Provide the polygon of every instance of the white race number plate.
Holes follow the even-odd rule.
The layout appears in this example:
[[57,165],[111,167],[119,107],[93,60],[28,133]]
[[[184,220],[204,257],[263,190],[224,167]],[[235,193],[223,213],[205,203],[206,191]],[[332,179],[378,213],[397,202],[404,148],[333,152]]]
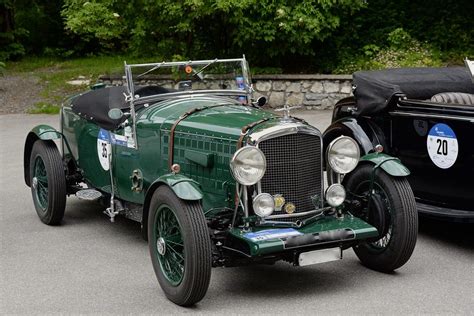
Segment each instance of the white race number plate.
[[342,259],[342,249],[338,247],[334,248],[318,250],[302,253],[299,256],[299,266],[304,266],[321,263],[339,260]]

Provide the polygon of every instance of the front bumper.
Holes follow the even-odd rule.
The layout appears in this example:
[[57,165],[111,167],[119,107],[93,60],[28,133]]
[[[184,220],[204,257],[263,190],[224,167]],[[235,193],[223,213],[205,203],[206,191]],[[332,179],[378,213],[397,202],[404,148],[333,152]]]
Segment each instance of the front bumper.
[[459,222],[474,223],[474,210],[470,211],[464,210],[460,210],[451,208],[432,205],[417,201],[417,206],[418,212],[422,215],[429,217],[455,222]]
[[316,248],[322,249],[335,247],[356,241],[379,236],[377,229],[359,218],[348,215],[342,218],[336,218],[333,216],[327,216],[305,226],[300,228],[253,227],[248,232],[241,229],[235,228],[230,231],[230,236],[246,246],[239,249],[251,257],[261,256],[280,253],[288,251],[295,251],[304,252]]

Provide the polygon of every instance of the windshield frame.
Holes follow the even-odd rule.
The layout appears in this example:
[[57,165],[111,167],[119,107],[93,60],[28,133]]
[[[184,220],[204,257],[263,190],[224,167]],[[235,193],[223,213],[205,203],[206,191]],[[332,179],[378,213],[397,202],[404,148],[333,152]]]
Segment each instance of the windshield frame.
[[[245,104],[250,104],[253,91],[248,64],[244,54],[242,58],[226,59],[220,59],[191,61],[164,62],[158,63],[128,64],[124,61],[125,75],[127,93],[124,100],[130,104],[130,117],[132,121],[132,128],[133,148],[138,150],[138,145],[136,129],[137,122],[136,115],[135,104],[149,103],[168,99],[215,95],[218,96],[244,96],[246,100]],[[232,89],[214,89],[192,90],[188,90],[173,92],[163,93],[141,97],[135,94],[135,87],[132,69],[146,68],[146,70],[134,78],[139,78],[163,67],[191,66],[200,65],[204,66],[200,71],[215,63],[240,63],[244,85],[244,90]]]
[[[213,94],[223,96],[240,96],[244,95],[247,99],[247,103],[249,103],[251,99],[253,91],[250,76],[248,64],[244,55],[242,58],[226,59],[221,59],[189,61],[166,62],[154,63],[130,64],[124,63],[126,84],[128,97],[128,100],[134,103],[150,102],[156,100],[161,100],[173,98],[177,96],[184,96],[188,95],[192,96],[198,94]],[[188,90],[165,93],[143,97],[135,94],[135,80],[147,74],[159,69],[183,66],[205,66],[199,70],[198,73],[214,63],[240,63],[244,85],[244,90],[234,89],[210,89]],[[139,69],[142,68],[147,70],[138,75],[133,76],[133,70]]]

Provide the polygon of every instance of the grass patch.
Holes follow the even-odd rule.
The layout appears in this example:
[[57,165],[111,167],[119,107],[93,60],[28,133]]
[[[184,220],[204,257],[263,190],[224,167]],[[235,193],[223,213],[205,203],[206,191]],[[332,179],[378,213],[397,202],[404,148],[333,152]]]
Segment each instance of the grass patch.
[[60,110],[60,106],[44,102],[39,102],[34,105],[34,107],[28,110],[28,113],[33,114],[58,114]]
[[6,65],[4,62],[0,62],[0,75],[1,75],[3,76],[5,71]]

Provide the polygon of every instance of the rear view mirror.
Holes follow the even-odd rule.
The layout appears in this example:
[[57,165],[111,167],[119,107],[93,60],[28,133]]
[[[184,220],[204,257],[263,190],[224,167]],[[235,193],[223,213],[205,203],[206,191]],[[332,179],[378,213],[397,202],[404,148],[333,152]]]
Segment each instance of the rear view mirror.
[[267,102],[267,98],[263,96],[262,96],[258,98],[253,104],[256,106],[260,107],[264,106]]
[[117,108],[113,108],[108,111],[108,117],[113,120],[117,120],[121,119],[124,115],[123,111],[122,110]]

